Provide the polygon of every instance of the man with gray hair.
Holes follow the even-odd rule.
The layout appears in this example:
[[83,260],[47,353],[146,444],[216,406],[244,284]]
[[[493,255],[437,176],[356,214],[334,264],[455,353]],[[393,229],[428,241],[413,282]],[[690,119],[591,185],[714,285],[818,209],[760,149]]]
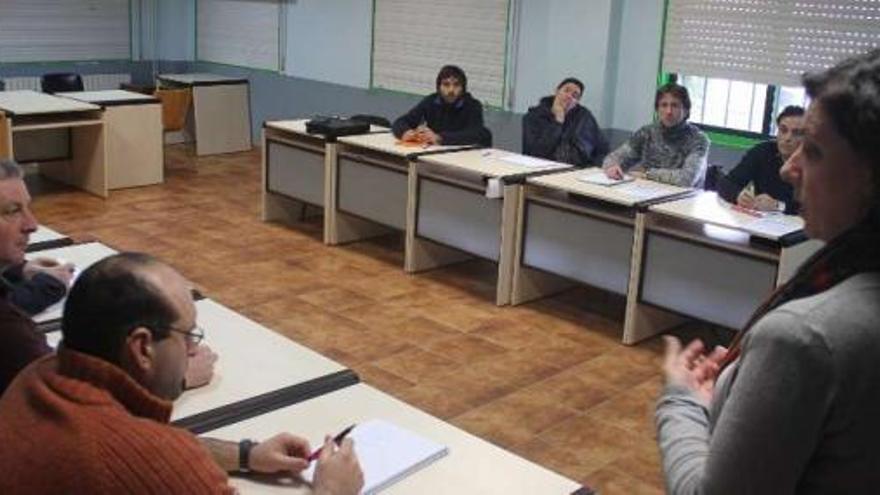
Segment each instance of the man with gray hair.
[[[35,232],[37,225],[36,220],[30,209],[30,196],[23,180],[23,171],[15,162],[8,160],[0,160],[0,271],[22,263],[31,233]],[[20,370],[36,359],[51,352],[44,336],[36,331],[35,325],[29,316],[8,301],[10,287],[3,282],[0,286],[0,330],[4,344],[0,348],[0,394],[4,391]]]

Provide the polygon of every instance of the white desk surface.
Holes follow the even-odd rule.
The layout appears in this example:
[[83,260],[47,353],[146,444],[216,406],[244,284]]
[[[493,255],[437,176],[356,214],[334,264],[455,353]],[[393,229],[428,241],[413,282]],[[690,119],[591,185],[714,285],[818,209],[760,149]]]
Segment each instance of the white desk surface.
[[577,178],[583,174],[597,171],[597,168],[591,168],[544,175],[527,179],[527,183],[578,194],[588,197],[630,207],[642,202],[656,200],[677,195],[690,191],[690,189],[643,179],[637,179],[631,182],[610,186],[588,183]]
[[37,230],[29,236],[29,244],[33,244],[37,243],[58,240],[68,237],[52,229],[42,225],[38,225]]
[[198,324],[205,332],[204,342],[219,354],[212,381],[206,386],[185,392],[174,404],[172,419],[175,420],[203,412],[332,373],[343,371],[345,367],[307,348],[288,339],[212,300],[204,299],[196,303]]
[[[268,121],[265,123],[266,127],[282,131],[311,136],[321,138],[322,136],[318,134],[311,134],[306,131],[306,122],[312,119],[306,118],[304,119],[300,119],[276,121]],[[381,126],[371,125],[369,133],[390,131],[389,129]]]
[[407,146],[400,144],[398,139],[391,133],[379,133],[340,137],[338,141],[345,144],[382,152],[402,157],[418,153],[467,148],[469,146]]
[[650,207],[649,211],[735,230],[771,240],[777,240],[784,235],[802,230],[804,226],[804,220],[799,216],[779,214],[765,214],[760,218],[733,209],[731,205],[723,200],[714,192],[705,191],[695,196],[656,205]]
[[101,110],[101,107],[92,104],[29,90],[20,90],[16,91],[0,91],[0,109],[18,115],[26,115],[60,113]]
[[[77,275],[90,266],[100,260],[116,253],[117,251],[101,243],[95,242],[72,245],[58,248],[39,251],[26,254],[26,259],[43,258],[51,258],[74,264]],[[40,323],[60,319],[63,313],[64,299],[46,309],[32,318],[35,322]]]
[[244,77],[235,77],[209,73],[181,73],[177,74],[162,74],[158,75],[159,79],[185,84],[212,83],[221,83],[225,82],[234,83],[244,82],[248,79]]
[[[483,440],[396,399],[366,384],[357,384],[319,397],[209,432],[208,436],[237,441],[242,438],[264,439],[284,430],[303,436],[314,446],[319,445],[325,434],[334,434],[351,424],[372,419],[382,419],[449,447],[448,454],[384,490],[382,494],[418,494],[422,495],[459,494],[534,494],[569,495],[580,487],[577,483]],[[244,494],[309,493],[304,487],[292,488],[289,484],[260,482],[244,478],[233,477],[230,482]]]
[[74,99],[74,100],[98,104],[113,103],[120,104],[129,102],[134,103],[152,102],[161,103],[158,99],[152,96],[134,92],[122,90],[101,90],[99,91],[89,91],[56,93],[57,96]]
[[[550,170],[571,168],[573,165],[545,160],[542,166],[531,167],[506,161],[502,158],[509,157],[514,158],[524,156],[517,153],[498,149],[472,149],[453,153],[433,155],[428,155],[418,160],[424,162],[478,173],[483,176],[496,178],[506,176],[526,174],[537,172],[544,172]],[[540,160],[531,157],[527,157],[534,160]]]

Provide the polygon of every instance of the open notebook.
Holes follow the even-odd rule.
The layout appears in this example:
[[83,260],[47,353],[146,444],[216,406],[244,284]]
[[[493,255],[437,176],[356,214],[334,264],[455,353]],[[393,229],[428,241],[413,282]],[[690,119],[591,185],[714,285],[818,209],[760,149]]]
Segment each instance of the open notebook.
[[[372,420],[358,424],[348,436],[353,439],[355,448],[364,476],[363,495],[371,495],[377,493],[398,481],[444,456],[448,453],[448,447],[437,443],[383,420]],[[312,481],[317,463],[313,463],[303,475],[305,479]]]
[[625,175],[622,179],[614,179],[607,176],[601,168],[592,168],[585,171],[581,174],[577,176],[577,180],[592,184],[606,186],[613,186],[629,182],[634,181],[634,177]]

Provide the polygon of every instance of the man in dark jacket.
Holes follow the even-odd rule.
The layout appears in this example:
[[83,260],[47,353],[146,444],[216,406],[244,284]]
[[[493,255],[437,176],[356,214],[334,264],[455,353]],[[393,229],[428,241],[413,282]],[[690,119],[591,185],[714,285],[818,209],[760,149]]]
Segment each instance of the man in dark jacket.
[[491,147],[492,138],[491,133],[483,124],[482,104],[467,92],[467,79],[463,70],[453,64],[442,67],[436,78],[436,92],[424,98],[411,110],[394,121],[392,131],[398,139],[430,145],[464,145],[477,144]]
[[[726,200],[746,208],[767,211],[783,211],[789,214],[797,214],[799,207],[794,196],[793,187],[780,178],[780,170],[785,162],[797,150],[803,139],[805,125],[804,118],[805,110],[799,106],[787,106],[777,117],[777,135],[776,140],[762,142],[750,149],[744,156],[739,164],[728,174],[720,178],[718,185],[718,193]],[[753,188],[746,187],[752,182]]]
[[523,119],[523,153],[560,162],[573,164],[578,166],[599,165],[609,150],[609,145],[591,112],[579,104],[584,88],[583,83],[576,78],[570,77],[563,80],[557,87],[555,95],[544,97],[537,106],[531,107]]

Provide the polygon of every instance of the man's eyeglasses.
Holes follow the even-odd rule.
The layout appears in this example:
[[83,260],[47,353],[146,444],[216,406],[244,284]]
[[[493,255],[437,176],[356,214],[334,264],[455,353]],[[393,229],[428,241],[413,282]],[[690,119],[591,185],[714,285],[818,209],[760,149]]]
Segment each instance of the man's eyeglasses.
[[168,327],[168,330],[179,333],[184,334],[186,337],[187,343],[195,347],[199,345],[205,336],[205,331],[197,325],[188,331],[181,330],[172,327]]

